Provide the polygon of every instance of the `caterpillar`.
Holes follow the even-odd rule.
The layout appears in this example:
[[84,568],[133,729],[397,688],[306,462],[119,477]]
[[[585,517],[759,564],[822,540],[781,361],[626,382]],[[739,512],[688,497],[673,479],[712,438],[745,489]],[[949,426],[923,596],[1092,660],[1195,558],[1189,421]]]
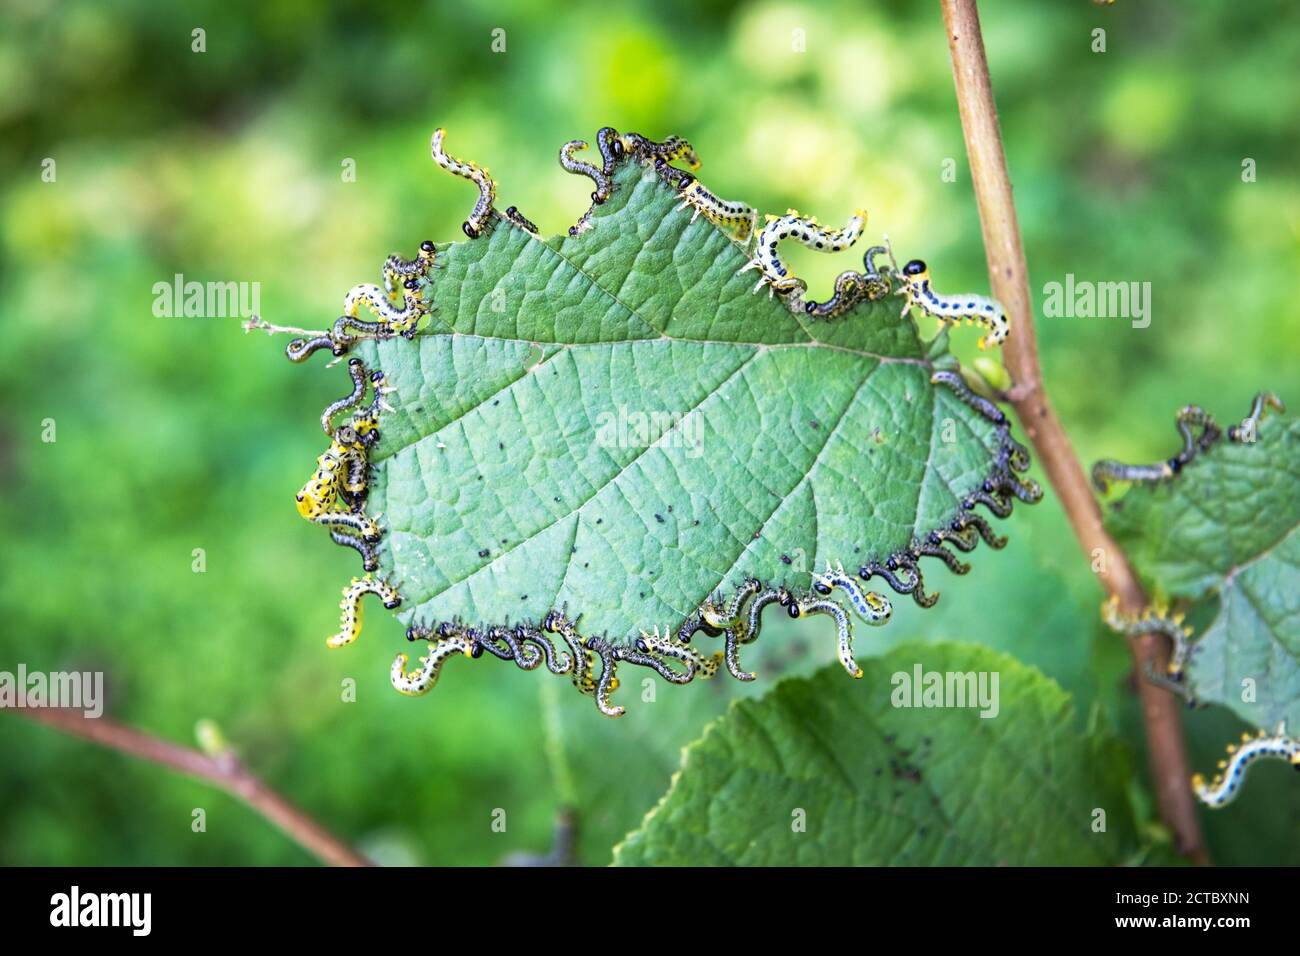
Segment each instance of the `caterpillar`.
[[596,188],[591,194],[591,201],[596,204],[603,204],[609,197],[612,191],[612,183],[605,170],[587,162],[574,158],[575,153],[588,147],[587,141],[575,140],[566,143],[560,148],[559,159],[561,167],[572,174],[588,176],[595,184]]
[[677,640],[682,643],[689,644],[695,633],[702,631],[711,637],[716,637],[723,633],[721,629],[715,628],[703,620],[702,608],[694,611],[684,619],[677,632]]
[[397,282],[412,279],[424,278],[434,265],[436,252],[434,243],[430,240],[425,240],[421,244],[415,259],[407,260],[396,254],[392,254],[386,259],[383,269],[383,278],[385,291],[390,299],[398,294]]
[[333,418],[340,412],[353,409],[361,403],[366,389],[367,382],[365,366],[359,358],[351,358],[348,363],[348,371],[353,383],[353,388],[350,393],[327,406],[322,413],[321,418],[322,429],[329,438],[334,436]]
[[[602,174],[608,178],[612,175],[617,164],[625,158],[626,153],[622,140],[617,131],[611,127],[603,127],[597,132],[596,141],[598,150],[602,157]],[[603,198],[597,201],[603,203],[610,193],[606,192]],[[611,192],[613,187],[611,182],[610,187]]]
[[[1175,425],[1183,441],[1183,447],[1173,456],[1163,461],[1150,464],[1131,465],[1108,459],[1095,462],[1091,476],[1095,487],[1104,494],[1113,482],[1156,483],[1168,480],[1179,474],[1195,457],[1218,441],[1222,433],[1212,416],[1196,405],[1186,405],[1176,414]],[[1193,428],[1201,428],[1199,436],[1193,435]]]
[[[1106,493],[1114,482],[1157,483],[1171,479],[1177,475],[1201,453],[1205,452],[1222,438],[1224,433],[1210,414],[1198,405],[1188,405],[1180,409],[1175,418],[1175,424],[1182,441],[1182,448],[1172,457],[1160,462],[1131,465],[1108,459],[1095,462],[1092,471],[1092,482],[1100,492]],[[1260,392],[1253,398],[1250,413],[1240,423],[1227,428],[1227,438],[1233,442],[1253,442],[1260,421],[1270,408],[1285,414],[1285,406],[1276,394],[1269,392]],[[1200,434],[1193,434],[1198,427]]]
[[[362,304],[366,304],[380,320],[382,330],[399,333],[414,329],[421,317],[429,311],[423,301],[419,279],[411,278],[403,283],[404,306],[399,309],[394,307],[383,289],[373,284],[365,283],[354,286],[345,297],[342,317],[355,319]],[[336,331],[340,325],[336,321]]]
[[514,225],[536,236],[539,234],[538,227],[518,210],[517,207],[512,205],[505,210],[504,217]]
[[662,657],[649,651],[648,646],[642,637],[629,642],[613,644],[616,660],[649,668],[655,671],[665,680],[674,684],[685,684],[694,679],[695,671],[688,667],[686,671],[679,671],[666,662]]
[[1259,759],[1281,759],[1300,771],[1300,742],[1287,737],[1283,722],[1271,736],[1261,729],[1253,736],[1244,732],[1240,744],[1227,746],[1228,759],[1219,762],[1219,771],[1208,783],[1202,774],[1195,774],[1191,780],[1192,789],[1199,800],[1212,808],[1219,808],[1234,800],[1244,781],[1247,769]]
[[[968,552],[976,547],[975,534],[982,538],[988,546],[999,550],[1005,547],[1008,541],[1007,537],[997,535],[987,521],[980,515],[971,513],[963,516],[953,522],[946,534],[962,550]],[[965,546],[958,542],[964,538],[966,542]]]
[[[732,677],[743,682],[756,680],[756,675],[743,669],[740,663],[740,645],[753,642],[759,635],[761,610],[775,600],[787,606],[794,600],[785,588],[768,588],[757,578],[746,578],[735,591],[730,601],[724,602],[719,595],[715,595],[701,605],[691,623],[698,619],[698,629],[711,636],[724,636],[723,663]],[[744,609],[745,604],[752,601],[748,614]],[[685,638],[688,642],[691,635],[686,634]]]
[[601,168],[577,159],[574,154],[588,145],[585,141],[575,140],[565,144],[560,150],[560,164],[566,171],[591,178],[596,187],[591,196],[592,203],[580,218],[568,231],[571,236],[579,236],[590,228],[595,207],[607,201],[614,189],[612,177],[617,164],[627,157],[621,138],[613,127],[603,127],[597,132],[596,141],[602,160]]
[[572,653],[573,662],[572,681],[581,694],[591,696],[595,691],[595,682],[591,674],[591,654],[577,630],[577,620],[570,621],[562,610],[549,612],[542,621],[542,628],[546,631],[560,635],[568,645]]
[[332,326],[330,337],[336,355],[342,355],[353,344],[361,338],[385,338],[394,334],[390,326],[385,322],[363,320],[354,316],[341,315]]
[[962,320],[984,327],[988,332],[978,341],[978,347],[983,350],[1003,344],[1009,335],[1010,327],[1004,311],[1000,304],[990,298],[973,294],[945,296],[932,289],[929,268],[923,260],[914,259],[905,264],[900,272],[895,265],[895,273],[900,277],[902,285],[897,293],[905,298],[901,314],[905,315],[915,305],[923,314],[936,318],[945,326],[959,324]]
[[774,293],[787,295],[802,284],[802,280],[792,276],[777,254],[778,242],[791,237],[809,248],[824,252],[837,252],[854,244],[865,226],[867,213],[858,209],[848,220],[843,230],[830,229],[820,226],[815,218],[807,219],[791,208],[784,217],[767,216],[767,223],[759,234],[754,257],[737,272],[753,269],[759,270],[760,278],[752,292],[756,292],[765,284],[769,285],[769,297]]
[[[425,278],[435,264],[436,250],[432,240],[424,240],[415,259],[408,260],[395,253],[386,258],[382,271],[383,290],[372,284],[360,284],[352,288],[345,298],[343,315],[336,321],[330,334],[291,340],[286,349],[286,356],[292,362],[301,363],[322,348],[329,348],[335,356],[342,356],[359,337],[381,338],[400,333],[408,337],[413,335],[420,316],[433,311],[433,306],[424,305],[419,289],[419,280]],[[381,318],[381,322],[366,322],[356,317],[360,306],[364,303]],[[393,303],[399,279],[401,283],[402,302],[400,306]]]
[[889,280],[882,273],[875,261],[877,257],[888,253],[888,247],[881,245],[868,247],[863,256],[864,272],[863,274],[867,288],[867,297],[873,301],[884,297],[888,293],[890,286]]
[[918,564],[919,556],[908,552],[888,556],[884,561],[872,560],[860,566],[858,573],[861,580],[866,581],[875,576],[883,577],[895,592],[902,595],[911,595],[918,606],[925,608],[931,607],[938,601],[939,593],[929,594],[925,591],[923,574]]
[[373,543],[378,541],[383,532],[372,518],[364,514],[338,510],[328,510],[312,519],[315,523],[331,527],[345,527],[357,532],[363,540]]
[[[954,393],[959,400],[994,424],[1005,428],[1009,423],[1005,413],[992,402],[976,394],[967,386],[959,373],[951,370],[938,370],[931,375],[930,380],[931,384],[942,384]],[[1025,461],[1025,467],[1028,467],[1027,454],[1023,448],[1017,444],[1019,451],[1017,457]]]
[[1149,681],[1182,697],[1190,703],[1192,699],[1185,682],[1187,668],[1194,646],[1188,641],[1194,631],[1184,623],[1184,614],[1170,614],[1167,607],[1155,603],[1138,614],[1128,614],[1121,610],[1118,595],[1112,595],[1101,607],[1101,617],[1111,630],[1133,637],[1149,633],[1163,634],[1170,642],[1170,655],[1164,676],[1156,673],[1149,659],[1144,673]]
[[[738,622],[733,622],[721,631],[724,637],[723,663],[733,678],[743,682],[752,682],[757,678],[755,673],[745,671],[740,665],[740,645],[749,642],[750,634],[746,626]],[[758,636],[756,631],[753,636]]]
[[853,655],[853,646],[852,623],[844,609],[836,602],[811,594],[797,600],[789,606],[788,613],[793,618],[799,618],[811,614],[827,614],[835,620],[837,631],[839,660],[848,674],[855,679],[860,679],[863,675],[863,671],[857,664]]
[[805,311],[814,318],[829,319],[836,318],[848,312],[867,295],[863,274],[850,270],[842,273],[835,279],[833,297],[821,303],[808,299],[804,304]]
[[403,652],[397,655],[391,667],[391,682],[398,692],[407,696],[420,696],[432,689],[437,680],[443,663],[457,653],[462,653],[469,657],[473,655],[474,643],[464,635],[457,634],[429,643],[427,654],[419,658],[420,668],[414,672],[408,673],[405,669],[408,657]]
[[746,204],[722,200],[703,186],[699,180],[687,173],[682,173],[676,184],[683,202],[676,209],[693,208],[692,223],[702,214],[709,221],[720,228],[734,230],[737,240],[746,242],[756,226],[758,210]]
[[612,704],[612,694],[620,685],[615,671],[617,665],[614,648],[604,638],[590,637],[585,640],[585,646],[599,657],[602,663],[600,676],[596,679],[594,694],[597,707],[603,715],[610,717],[621,717],[626,712],[624,707]]
[[327,639],[326,644],[331,648],[341,647],[354,642],[361,630],[363,621],[362,608],[362,599],[367,594],[374,594],[378,596],[386,608],[392,610],[400,606],[401,598],[396,589],[385,581],[374,579],[367,575],[363,578],[353,578],[350,584],[343,589],[343,598],[340,604],[341,615],[339,631]]
[[337,436],[327,450],[318,457],[316,470],[308,481],[297,494],[296,499],[299,512],[304,518],[314,521],[331,507],[337,494],[348,453],[347,448]]
[[476,644],[484,650],[502,660],[512,660],[523,670],[534,670],[541,662],[544,654],[539,647],[526,645],[519,640],[518,632],[506,626],[493,625],[478,633]]
[[[412,312],[408,291],[408,305],[399,310],[390,305],[380,306],[388,317],[397,320],[374,322],[362,320],[352,315],[342,315],[335,322],[330,333],[308,339],[294,339],[286,346],[286,358],[295,363],[304,362],[319,350],[328,348],[336,358],[344,355],[359,338],[386,338],[398,333],[408,338],[413,337],[419,317],[433,311],[435,307],[421,303],[416,311]],[[378,291],[378,286],[368,285],[370,292],[365,295],[358,294],[358,303],[364,300],[368,304],[372,297],[380,304],[387,301]],[[363,287],[357,286],[348,295]]]
[[521,643],[531,643],[540,649],[546,663],[547,668],[551,673],[559,675],[570,673],[574,661],[570,654],[559,650],[543,631],[537,628],[521,625],[517,633],[518,638]]
[[[380,434],[377,427],[378,419],[374,412],[368,410],[357,416],[347,428],[351,428],[357,435],[357,442],[352,446],[353,450],[346,462],[347,470],[340,483],[339,496],[351,511],[360,511],[368,494],[370,466],[368,455],[368,449],[379,440]],[[382,402],[382,392],[377,395]],[[361,450],[355,450],[359,444]]]
[[330,532],[331,541],[339,545],[353,548],[362,556],[363,568],[366,572],[375,572],[378,568],[378,554],[375,544],[337,530],[333,528]]
[[889,283],[882,275],[874,260],[887,251],[886,246],[871,246],[865,253],[863,258],[865,274],[850,270],[841,273],[835,281],[833,297],[821,303],[808,299],[804,304],[805,311],[814,318],[833,319],[845,314],[862,300],[875,301],[884,297],[889,291]]
[[346,346],[338,344],[329,334],[308,339],[300,338],[291,340],[286,347],[286,356],[291,362],[302,363],[317,351],[323,348],[328,348],[338,357],[346,352]]
[[697,170],[703,164],[688,141],[676,135],[670,135],[664,142],[655,142],[637,133],[626,133],[620,138],[623,150],[644,162],[659,160],[669,163],[679,160],[685,160],[692,170]]
[[1229,440],[1233,442],[1254,442],[1259,422],[1270,407],[1280,414],[1285,414],[1285,405],[1277,395],[1271,392],[1260,392],[1253,399],[1251,409],[1247,417],[1238,424],[1229,427],[1227,433]]
[[716,593],[700,606],[699,612],[702,622],[712,631],[714,636],[741,620],[741,612],[746,602],[763,590],[763,583],[755,578],[746,578],[735,591],[730,601],[724,602],[720,594]]
[[644,653],[675,659],[682,662],[686,666],[687,681],[697,675],[702,679],[711,679],[717,674],[722,660],[722,654],[718,652],[707,656],[694,648],[690,644],[674,640],[666,633],[661,635],[657,627],[653,632],[642,631],[636,648]]
[[480,168],[477,164],[458,160],[448,155],[443,148],[444,128],[437,128],[431,137],[431,154],[434,161],[441,167],[454,175],[470,180],[478,186],[479,197],[462,226],[464,232],[468,238],[475,239],[481,235],[489,222],[495,198],[496,187],[486,168]]
[[892,605],[885,597],[873,591],[864,591],[852,577],[846,573],[842,565],[831,566],[828,560],[824,573],[813,575],[813,589],[822,595],[829,595],[837,588],[844,591],[857,614],[870,625],[879,626],[888,622],[892,614]]

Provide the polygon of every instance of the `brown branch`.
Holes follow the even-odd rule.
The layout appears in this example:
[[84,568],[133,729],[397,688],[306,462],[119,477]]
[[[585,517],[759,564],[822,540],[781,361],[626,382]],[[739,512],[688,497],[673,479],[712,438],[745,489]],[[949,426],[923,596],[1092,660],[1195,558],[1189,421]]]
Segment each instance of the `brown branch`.
[[[1118,596],[1124,610],[1137,612],[1148,602],[1125,554],[1104,529],[1099,508],[1068,437],[1051,406],[1041,378],[1025,258],[1004,153],[975,0],[940,0],[950,49],[958,103],[982,227],[992,291],[1006,309],[1014,331],[1004,347],[1004,361],[1015,384],[1007,394],[1086,555],[1109,593]],[[1148,746],[1150,767],[1161,816],[1173,832],[1178,852],[1198,863],[1208,862],[1201,838],[1182,731],[1180,702],[1171,694],[1142,679],[1137,681]],[[1130,647],[1139,676],[1149,659],[1162,674],[1168,653],[1167,641],[1150,634],[1130,639]]]
[[254,809],[305,849],[327,864],[338,866],[368,866],[372,864],[245,768],[232,752],[212,756],[157,738],[104,718],[87,718],[79,711],[54,708],[21,707],[13,712],[66,733],[87,739],[113,750],[144,759],[218,786]]

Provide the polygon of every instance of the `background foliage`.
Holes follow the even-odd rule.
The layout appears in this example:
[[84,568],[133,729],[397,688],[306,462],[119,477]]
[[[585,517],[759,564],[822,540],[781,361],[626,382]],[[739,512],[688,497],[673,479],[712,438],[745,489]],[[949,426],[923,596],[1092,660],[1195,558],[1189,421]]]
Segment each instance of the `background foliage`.
[[[261,312],[274,322],[321,328],[354,282],[375,280],[384,254],[457,235],[470,194],[429,162],[427,136],[439,123],[548,234],[565,228],[585,207],[589,187],[553,162],[560,143],[603,126],[688,134],[704,158],[708,185],[777,212],[790,204],[831,221],[861,203],[904,255],[923,254],[953,289],[987,286],[939,13],[932,2],[723,3],[547,4],[518,0],[381,12],[366,4],[158,4],[13,1],[0,10],[0,299],[6,343],[0,355],[0,509],[10,540],[0,556],[0,669],[105,669],[114,716],[172,739],[189,740],[197,718],[215,718],[253,766],[343,834],[388,862],[493,863],[510,851],[545,848],[555,807],[572,801],[581,811],[583,861],[597,865],[663,792],[683,746],[736,694],[767,691],[780,671],[809,672],[829,651],[808,629],[765,636],[758,687],[693,686],[609,722],[512,667],[467,667],[419,703],[398,697],[386,683],[398,627],[377,613],[352,655],[325,654],[339,588],[356,561],[298,518],[290,501],[321,445],[313,413],[338,393],[342,373],[290,366],[278,341],[242,335],[235,319],[155,319],[152,284],[172,277],[261,282]],[[1294,166],[1300,81],[1276,66],[1300,58],[1300,38],[1287,4],[1065,3],[1002,0],[984,5],[985,33],[1034,284],[1077,279],[1151,281],[1154,321],[1142,331],[1121,320],[1044,319],[1039,326],[1045,374],[1082,458],[1157,459],[1171,450],[1173,410],[1191,400],[1232,421],[1264,385],[1298,403],[1300,180]],[[304,863],[307,855],[234,801],[171,775],[0,714],[0,863]],[[1051,498],[1014,516],[1005,553],[980,552],[970,578],[931,572],[944,599],[929,613],[898,603],[894,624],[859,642],[860,656],[910,640],[982,642],[1037,667],[1075,696],[1075,720],[1139,741],[1122,644],[1096,623],[1100,593]],[[1236,805],[1206,820],[1219,862],[1300,862],[1300,802],[1284,768],[1263,767]],[[1188,715],[1195,765],[1208,771],[1240,722],[1216,708]],[[825,284],[852,256],[795,261]],[[1151,804],[1138,773],[1126,789],[1140,815]],[[339,703],[339,680],[357,678],[359,702]],[[208,832],[190,833],[190,809],[208,808]],[[1090,52],[1093,27],[1106,26],[1108,53]],[[207,29],[207,53],[190,52],[192,28]],[[507,30],[507,53],[490,52],[491,29]],[[42,419],[57,420],[58,443],[40,442]],[[808,53],[790,51],[791,29],[806,30]],[[504,835],[487,825],[496,807],[510,814]],[[191,550],[206,549],[207,573],[191,573]],[[57,183],[40,181],[43,158],[57,160]],[[1245,157],[1258,162],[1258,183],[1240,181]],[[343,158],[356,159],[357,182],[340,181]],[[957,160],[955,184],[940,178],[947,157]]]

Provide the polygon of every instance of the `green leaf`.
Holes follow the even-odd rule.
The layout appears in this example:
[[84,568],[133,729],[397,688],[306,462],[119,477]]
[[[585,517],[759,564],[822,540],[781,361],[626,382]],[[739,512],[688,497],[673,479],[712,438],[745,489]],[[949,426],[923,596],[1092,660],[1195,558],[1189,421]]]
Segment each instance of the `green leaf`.
[[741,247],[704,219],[675,209],[679,197],[650,170],[629,162],[618,171],[613,198],[595,210],[590,232],[543,241],[499,218],[487,237],[442,248],[426,296],[437,308],[417,338],[365,343],[363,353],[395,389],[376,449],[369,510],[386,526],[381,571],[402,585],[404,623],[464,618],[472,621],[535,620],[564,605],[583,616],[583,632],[624,635],[657,625],[673,628],[714,589],[749,576],[806,589],[810,572],[829,560],[850,568],[903,551],[955,520],[966,496],[979,491],[1004,449],[999,428],[930,379],[936,359],[895,300],[863,304],[834,322],[816,322],[763,293],[750,294],[756,278]]
[[[1006,656],[970,645],[909,645],[865,663],[866,677],[855,685],[830,667],[809,678],[784,680],[762,699],[739,701],[683,753],[682,768],[662,801],[615,851],[615,863],[625,865],[876,865],[1112,864],[1128,859],[1138,846],[1131,810],[1122,789],[1129,768],[1110,759],[1109,740],[1089,736],[1078,726],[1070,697],[1048,678]],[[998,674],[997,715],[983,719],[977,707],[894,707],[895,674],[913,675],[918,664],[925,672]],[[1093,832],[1097,809],[1105,811],[1105,832]]]
[[[1134,486],[1107,515],[1106,525],[1134,562],[1147,586],[1169,596],[1197,600],[1214,593],[1220,601],[1216,619],[1196,640],[1188,678],[1196,699],[1225,705],[1255,726],[1272,729],[1280,720],[1300,729],[1300,520],[1300,420],[1270,416],[1260,422],[1255,443],[1221,441],[1202,454],[1173,481],[1153,486]],[[1254,700],[1243,700],[1243,680],[1254,681]]]

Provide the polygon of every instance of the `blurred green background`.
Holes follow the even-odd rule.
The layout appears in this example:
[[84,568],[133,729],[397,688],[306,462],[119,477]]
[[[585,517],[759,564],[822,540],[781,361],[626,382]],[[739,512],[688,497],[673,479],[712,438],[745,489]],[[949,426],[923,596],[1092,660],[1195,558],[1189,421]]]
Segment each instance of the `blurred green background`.
[[[935,2],[712,2],[431,4],[383,13],[364,3],[185,4],[6,1],[0,9],[0,396],[0,507],[8,531],[0,562],[0,670],[105,670],[111,716],[172,740],[192,743],[196,720],[215,719],[254,769],[337,832],[386,863],[483,864],[547,848],[557,807],[579,807],[581,862],[598,864],[664,791],[681,747],[736,693],[762,693],[778,676],[830,659],[830,642],[789,626],[766,646],[758,687],[659,688],[659,699],[610,722],[558,682],[503,666],[460,669],[422,701],[398,697],[387,680],[400,629],[375,607],[358,645],[327,654],[340,587],[356,572],[356,557],[298,518],[291,500],[322,448],[317,412],[347,387],[343,370],[287,363],[283,339],[242,333],[238,319],[155,318],[153,283],[172,279],[260,282],[262,316],[283,325],[325,328],[353,283],[377,280],[384,255],[455,237],[473,193],[430,163],[427,137],[443,124],[451,152],[491,166],[503,206],[516,203],[549,234],[565,229],[585,208],[590,185],[559,170],[558,145],[608,124],[657,136],[677,131],[695,143],[709,187],[779,213],[790,205],[834,222],[861,204],[903,257],[924,256],[949,290],[988,288],[939,10]],[[1300,314],[1293,279],[1300,269],[1300,75],[1300,30],[1287,0],[1227,3],[1000,0],[983,5],[985,35],[1034,288],[1072,273],[1079,279],[1152,282],[1153,324],[1140,331],[1123,320],[1044,318],[1038,329],[1047,384],[1083,459],[1155,460],[1174,447],[1173,411],[1193,400],[1232,420],[1265,385],[1300,405]],[[0,715],[0,864],[305,864],[313,859],[250,810],[207,787],[8,715]],[[1100,594],[1052,498],[1003,524],[1013,543],[999,555],[981,548],[969,578],[929,571],[945,598],[928,613],[902,602],[882,646],[908,639],[985,641],[1041,668],[1078,697],[1080,720],[1115,728],[1143,761],[1122,644],[1095,623]],[[1237,804],[1206,819],[1213,856],[1222,863],[1300,863],[1300,798],[1284,768],[1262,768]],[[1188,715],[1195,765],[1208,770],[1237,725],[1212,709]],[[822,289],[857,257],[795,257]],[[954,335],[957,353],[973,355],[974,332]],[[207,832],[190,832],[194,807],[207,809]],[[341,701],[343,678],[357,679],[358,701]],[[192,29],[206,30],[206,52],[192,52]],[[1092,52],[1094,28],[1106,29],[1106,53]],[[206,572],[191,571],[193,548],[205,549]],[[43,420],[54,419],[58,441],[42,442]],[[495,809],[508,813],[504,834],[489,826]],[[1242,182],[1245,159],[1257,163],[1257,182]],[[505,30],[505,52],[492,52],[493,29]],[[1139,774],[1133,799],[1150,802]]]

